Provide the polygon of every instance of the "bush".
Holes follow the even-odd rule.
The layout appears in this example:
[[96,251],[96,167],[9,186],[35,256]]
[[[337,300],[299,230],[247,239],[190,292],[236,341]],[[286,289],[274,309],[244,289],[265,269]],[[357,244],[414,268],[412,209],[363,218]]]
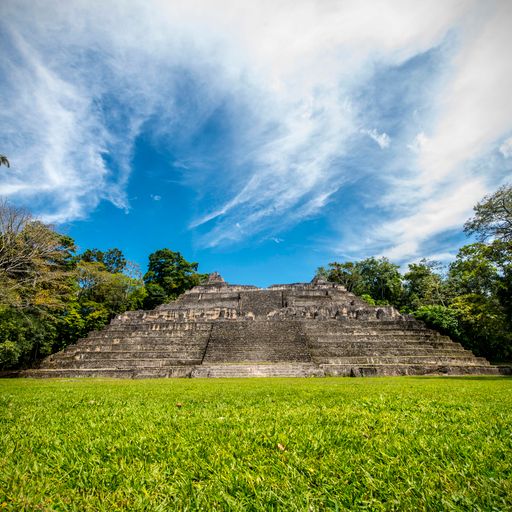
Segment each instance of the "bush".
[[21,354],[21,349],[19,345],[11,341],[7,340],[0,343],[0,368],[8,368],[14,366],[18,361]]
[[55,318],[42,310],[34,310],[14,308],[5,308],[0,310],[0,369],[9,369],[15,367],[23,367],[30,366],[37,359],[51,353],[56,337]]
[[424,322],[429,327],[439,331],[443,334],[449,336],[454,339],[460,341],[462,337],[462,332],[457,315],[456,311],[444,306],[438,305],[427,305],[419,308],[412,313],[414,317]]
[[367,303],[372,306],[376,306],[376,301],[368,294],[363,294],[362,296],[361,294],[361,299],[362,299]]

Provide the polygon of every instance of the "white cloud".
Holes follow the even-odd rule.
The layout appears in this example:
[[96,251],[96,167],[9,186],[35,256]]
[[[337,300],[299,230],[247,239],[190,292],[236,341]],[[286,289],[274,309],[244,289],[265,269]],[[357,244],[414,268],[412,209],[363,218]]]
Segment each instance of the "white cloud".
[[[509,100],[509,92],[512,88],[512,61],[509,57],[509,49],[512,45],[512,3],[496,1],[468,10],[458,29],[457,41],[450,67],[444,70],[444,82],[434,100],[428,120],[429,129],[419,133],[407,147],[416,155],[416,160],[407,174],[401,169],[388,176],[390,189],[378,199],[390,218],[384,228],[369,229],[371,245],[392,259],[402,260],[422,254],[424,243],[442,233],[454,230],[460,231],[464,222],[472,213],[473,206],[485,195],[493,191],[503,181],[502,170],[493,169],[490,158],[485,164],[485,157],[492,152],[496,144],[512,127],[512,104]],[[505,158],[509,155],[509,138],[498,148]]]
[[155,201],[159,201],[163,198],[160,195],[152,194],[149,196]]
[[472,18],[460,35],[459,49],[454,58],[452,71],[437,102],[437,119],[428,137],[430,143],[422,148],[419,162],[425,181],[440,180],[449,175],[461,164],[490,150],[495,141],[511,129],[512,109],[510,94],[512,87],[512,61],[509,54],[509,49],[512,43],[512,33],[510,26],[512,19],[512,2],[498,1],[486,4],[470,13]]
[[499,152],[502,154],[504,158],[508,158],[512,157],[512,137],[510,137],[501,144],[499,148]]
[[454,187],[449,187],[419,204],[415,211],[380,226],[378,235],[383,243],[388,243],[388,248],[382,254],[393,260],[412,259],[421,253],[421,244],[437,234],[452,230],[459,230],[467,219],[473,205],[477,203],[487,191],[485,184],[481,179],[476,178],[463,183],[459,183]]
[[408,144],[407,147],[411,150],[417,153],[417,152],[421,152],[428,144],[429,140],[425,133],[421,132],[420,131],[415,137],[411,144]]
[[[237,149],[232,150],[233,167],[213,177],[207,167],[194,166],[186,157],[169,165],[186,173],[200,167],[199,186],[218,207],[200,205],[202,213],[189,224],[207,231],[202,243],[212,245],[238,240],[281,223],[284,227],[321,212],[336,191],[351,179],[350,171],[337,163],[346,152],[349,139],[368,123],[352,97],[372,74],[376,66],[395,66],[441,43],[449,32],[456,34],[449,68],[443,70],[445,81],[436,98],[429,120],[411,145],[418,159],[405,178],[400,169],[389,174],[389,188],[380,189],[377,204],[400,207],[399,216],[381,234],[368,229],[365,235],[374,244],[393,245],[388,254],[414,254],[423,241],[448,228],[457,227],[483,191],[487,192],[493,181],[475,180],[463,165],[485,153],[497,140],[510,132],[512,76],[510,2],[445,1],[441,3],[384,0],[377,6],[355,0],[341,3],[302,1],[270,2],[133,0],[93,3],[87,1],[34,3],[27,0],[5,0],[2,7],[3,20],[13,36],[3,51],[3,68],[8,79],[0,99],[0,120],[5,130],[0,139],[14,166],[0,184],[0,194],[29,202],[39,199],[38,208],[48,218],[57,222],[86,217],[104,198],[123,208],[130,208],[124,191],[130,174],[134,141],[149,119],[157,136],[170,138],[177,126],[186,135],[195,133],[226,97],[243,111],[245,119],[239,119]],[[185,72],[193,76],[199,100],[182,103],[176,85]],[[371,129],[363,131],[388,152],[399,150],[397,141],[386,133]],[[504,156],[509,155],[506,143],[500,147]],[[457,205],[446,206],[457,195]]]
[[367,130],[369,129],[361,129],[361,133],[367,135],[378,144],[381,149],[385,149],[385,148],[389,147],[391,139],[390,139],[389,135],[384,132],[380,133],[375,129]]

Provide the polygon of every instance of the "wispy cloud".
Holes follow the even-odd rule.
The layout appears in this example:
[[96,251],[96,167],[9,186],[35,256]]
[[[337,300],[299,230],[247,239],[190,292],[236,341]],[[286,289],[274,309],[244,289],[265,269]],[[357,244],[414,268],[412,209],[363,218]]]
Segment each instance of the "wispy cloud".
[[[340,231],[344,243],[399,258],[416,256],[424,243],[444,231],[458,229],[476,200],[503,179],[504,167],[481,163],[491,151],[510,158],[512,62],[508,55],[511,44],[512,3],[498,0],[487,2],[448,0],[441,4],[390,0],[373,5],[352,1],[341,3],[299,1],[242,3],[233,1],[166,2],[162,0],[92,3],[87,1],[35,3],[23,0],[4,0],[2,7],[3,38],[0,45],[4,74],[0,84],[0,119],[3,128],[0,143],[14,166],[0,178],[0,194],[33,206],[48,219],[58,223],[88,216],[103,199],[129,210],[126,188],[131,175],[134,146],[141,133],[148,133],[162,149],[173,148],[168,171],[198,192],[195,218],[187,220],[204,247],[226,244],[261,235],[278,239],[279,232],[307,218],[343,207],[357,196],[343,194],[344,188],[367,176],[373,186],[361,191],[357,223],[347,222]],[[404,91],[392,105],[379,83],[367,91],[379,70],[400,70],[413,60],[439,46],[444,48],[430,88],[407,74],[386,89]],[[224,113],[224,133],[205,150],[196,140],[220,110]],[[369,94],[373,101],[372,112],[366,109]]]
[[512,157],[512,137],[510,137],[501,144],[499,148],[499,152],[501,153],[504,158],[508,158]]
[[384,132],[380,133],[375,129],[367,130],[369,129],[361,129],[361,133],[369,136],[373,140],[377,143],[380,148],[383,149],[387,148],[390,144],[391,140],[389,135]]

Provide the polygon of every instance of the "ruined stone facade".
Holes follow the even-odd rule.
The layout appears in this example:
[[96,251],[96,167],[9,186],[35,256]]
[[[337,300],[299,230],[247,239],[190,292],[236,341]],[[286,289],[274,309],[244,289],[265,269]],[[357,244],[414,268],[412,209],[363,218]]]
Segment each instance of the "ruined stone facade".
[[205,285],[195,287],[170,304],[162,305],[153,310],[129,312],[119,315],[102,331],[90,333],[87,338],[42,361],[39,368],[26,371],[24,375],[41,377],[56,376],[65,377],[88,376],[141,378],[151,377],[328,376],[413,375],[436,374],[496,374],[499,370],[445,336],[425,327],[423,323],[401,315],[392,307],[371,306],[339,285],[316,280],[308,284],[275,285],[265,289],[249,286],[229,285],[217,274],[212,274]]

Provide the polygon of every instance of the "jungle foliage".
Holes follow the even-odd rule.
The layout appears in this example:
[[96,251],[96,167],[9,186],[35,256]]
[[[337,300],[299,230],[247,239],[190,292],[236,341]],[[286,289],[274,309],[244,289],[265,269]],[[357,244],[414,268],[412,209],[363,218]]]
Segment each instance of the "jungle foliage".
[[[93,248],[79,253],[73,240],[32,217],[29,212],[3,201],[0,204],[0,369],[16,368],[30,366],[38,359],[75,342],[92,330],[101,329],[118,313],[148,306],[148,296],[151,300],[149,308],[172,299],[198,282],[202,276],[196,272],[198,263],[189,263],[178,253],[165,249],[150,255],[150,270],[143,280],[140,270],[126,259],[118,247],[103,251]],[[151,286],[162,286],[162,294],[156,297]]]

